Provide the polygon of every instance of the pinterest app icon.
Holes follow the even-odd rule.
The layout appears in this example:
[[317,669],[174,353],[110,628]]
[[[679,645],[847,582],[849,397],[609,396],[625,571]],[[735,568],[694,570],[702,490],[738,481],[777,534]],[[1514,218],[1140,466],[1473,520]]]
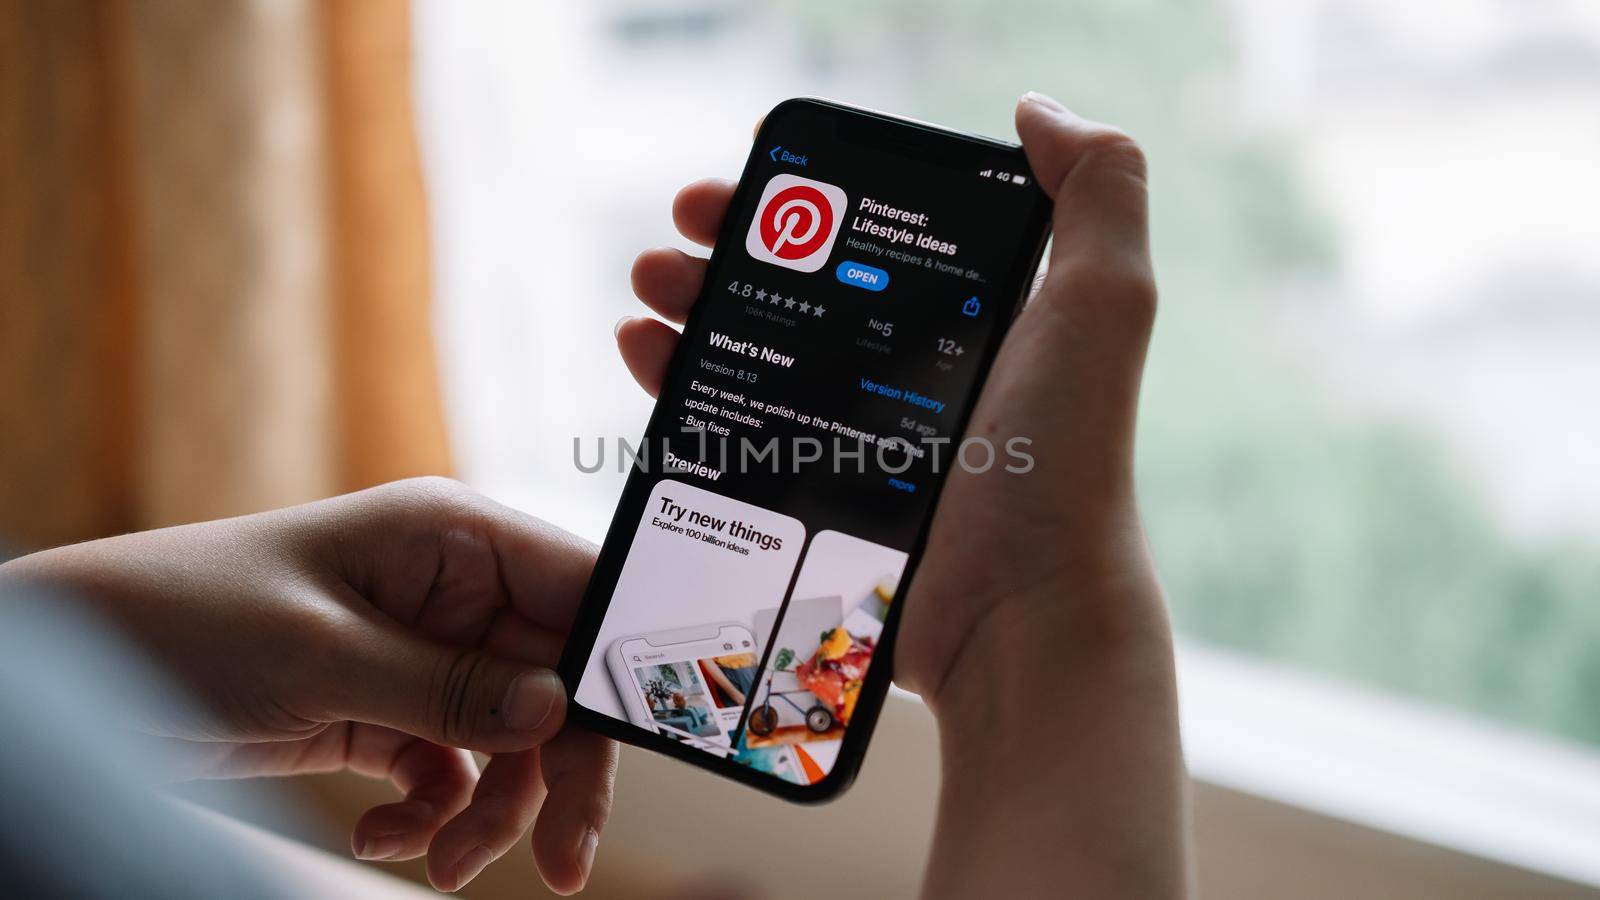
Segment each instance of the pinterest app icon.
[[815,272],[825,265],[841,225],[848,201],[844,191],[836,186],[788,174],[775,175],[766,185],[747,236],[746,247],[750,255],[756,259],[802,272]]

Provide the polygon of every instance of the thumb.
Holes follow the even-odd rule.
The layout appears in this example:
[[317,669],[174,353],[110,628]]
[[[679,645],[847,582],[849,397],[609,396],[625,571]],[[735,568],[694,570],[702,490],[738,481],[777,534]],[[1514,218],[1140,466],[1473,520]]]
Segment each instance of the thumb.
[[1020,99],[1016,113],[1016,128],[1039,185],[1055,201],[1051,271],[1075,268],[1103,271],[1109,265],[1132,270],[1123,274],[1150,276],[1146,160],[1138,144],[1122,130],[1077,116],[1052,98],[1031,91]]
[[1137,144],[1122,131],[1078,117],[1049,97],[1029,93],[1017,104],[1016,127],[1036,179],[1054,203],[1050,265],[1043,283],[1007,337],[974,422],[1031,435],[1041,465],[1058,464],[1068,470],[1047,484],[1069,486],[1084,481],[1120,489],[1131,483],[1132,447],[1142,367],[1155,315],[1156,293],[1149,252],[1145,160]]
[[559,731],[564,721],[566,691],[555,671],[496,656],[475,649],[445,645],[412,632],[397,622],[383,622],[350,644],[343,687],[336,692],[340,698],[335,718],[387,726],[442,745],[493,753],[522,750],[543,744]]

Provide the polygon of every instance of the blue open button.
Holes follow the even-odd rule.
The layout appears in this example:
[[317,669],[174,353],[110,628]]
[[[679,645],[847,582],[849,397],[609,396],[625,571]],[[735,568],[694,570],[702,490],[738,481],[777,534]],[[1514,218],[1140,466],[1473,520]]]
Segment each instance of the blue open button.
[[889,274],[883,269],[851,261],[846,261],[839,264],[836,269],[836,277],[841,282],[876,292],[883,291],[889,282]]

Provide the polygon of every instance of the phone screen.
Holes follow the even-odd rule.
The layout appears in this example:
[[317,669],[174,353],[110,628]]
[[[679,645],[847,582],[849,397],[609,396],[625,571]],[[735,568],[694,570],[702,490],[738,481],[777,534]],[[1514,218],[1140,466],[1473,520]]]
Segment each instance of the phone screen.
[[640,445],[615,449],[637,456],[561,665],[581,722],[624,740],[654,747],[798,800],[834,793],[852,778],[889,680],[888,657],[900,601],[944,479],[953,468],[1031,467],[1025,439],[962,439],[963,429],[992,357],[1024,294],[1043,247],[1049,205],[1017,147],[819,101],[784,102],[766,117],[708,265],[707,277]]

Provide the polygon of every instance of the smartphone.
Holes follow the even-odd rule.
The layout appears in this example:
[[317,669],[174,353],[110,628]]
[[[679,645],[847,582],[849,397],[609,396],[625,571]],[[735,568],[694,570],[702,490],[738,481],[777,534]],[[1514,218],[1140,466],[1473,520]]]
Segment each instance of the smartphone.
[[1017,145],[814,98],[781,102],[763,120],[708,263],[704,285],[691,313],[641,442],[617,448],[631,471],[558,668],[571,696],[568,719],[625,742],[655,750],[794,801],[823,801],[842,793],[858,772],[891,678],[895,631],[942,484],[955,466],[1025,468],[1026,450],[962,436],[999,343],[1022,304],[1047,240],[1050,205]]

